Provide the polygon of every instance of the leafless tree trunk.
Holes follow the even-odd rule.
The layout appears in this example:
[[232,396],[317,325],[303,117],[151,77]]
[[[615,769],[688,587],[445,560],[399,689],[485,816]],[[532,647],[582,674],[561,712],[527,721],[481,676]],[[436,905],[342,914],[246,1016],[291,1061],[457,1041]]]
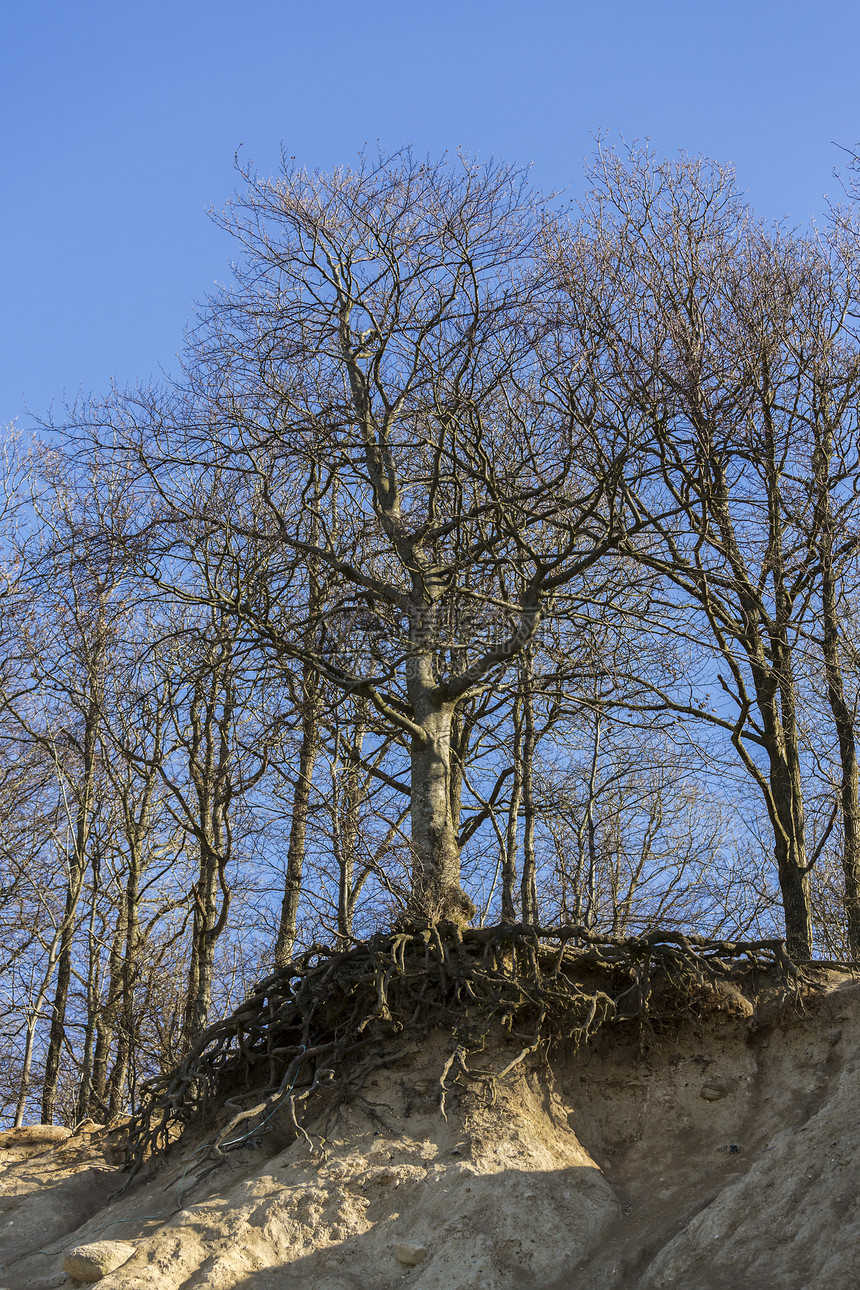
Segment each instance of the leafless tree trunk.
[[514,923],[516,919],[515,890],[517,875],[517,861],[519,849],[519,824],[522,802],[523,768],[523,752],[522,687],[518,685],[512,711],[512,774],[508,810],[502,878],[501,916],[503,922]]
[[305,859],[308,822],[311,814],[314,769],[319,751],[319,726],[321,711],[321,679],[319,673],[306,663],[302,667],[301,734],[298,765],[293,793],[291,821],[282,901],[275,950],[275,964],[284,966],[291,959],[296,938]]
[[183,1029],[184,1042],[190,1045],[205,1028],[212,999],[215,946],[227,923],[231,894],[226,875],[232,854],[232,824],[230,812],[233,793],[233,763],[235,752],[231,738],[236,702],[235,685],[221,647],[195,680],[189,708],[188,770],[193,787],[194,806],[186,821],[192,831],[198,855],[198,878],[192,890],[194,907],[186,1008]]
[[838,740],[841,775],[840,793],[843,831],[842,860],[844,879],[844,901],[847,923],[849,952],[853,960],[860,960],[860,772],[856,747],[855,712],[847,701],[842,664],[842,637],[836,528],[831,499],[831,471],[833,455],[833,433],[826,423],[818,431],[813,475],[815,488],[817,548],[820,564],[821,594],[821,640],[828,700]]
[[347,945],[352,938],[355,903],[360,890],[356,883],[357,874],[361,866],[359,858],[360,819],[364,793],[360,771],[367,728],[367,702],[360,700],[356,703],[345,748],[346,758],[342,767],[335,763],[335,779],[340,781],[333,785],[333,850],[338,872],[338,896],[337,931],[339,940]]
[[532,660],[531,651],[525,650],[521,661],[523,721],[522,750],[522,792],[524,825],[523,848],[523,866],[521,886],[522,921],[527,924],[538,923],[538,905],[535,842],[535,821],[536,813],[533,786],[534,763],[536,746]]
[[592,751],[588,782],[586,808],[577,832],[580,856],[587,857],[587,864],[583,866],[585,873],[585,887],[582,917],[583,924],[590,928],[594,926],[597,910],[597,876],[598,870],[596,804],[596,785],[601,746],[602,716],[598,708],[594,715]]
[[80,754],[80,776],[73,785],[73,815],[71,843],[66,852],[68,882],[61,927],[56,977],[44,1071],[41,1112],[43,1124],[52,1124],[54,1120],[56,1094],[65,1035],[66,1010],[68,1002],[77,911],[89,862],[89,845],[96,780],[99,729],[102,718],[102,692],[103,640],[97,638],[87,669],[88,694],[83,727],[78,750]]

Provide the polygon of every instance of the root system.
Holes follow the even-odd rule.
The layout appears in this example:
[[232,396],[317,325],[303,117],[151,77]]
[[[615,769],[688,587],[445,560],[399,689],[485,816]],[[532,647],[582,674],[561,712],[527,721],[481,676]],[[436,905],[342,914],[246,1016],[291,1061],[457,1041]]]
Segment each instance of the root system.
[[[304,1136],[308,1105],[323,1092],[336,1101],[354,1095],[372,1070],[406,1057],[434,1030],[450,1034],[450,1051],[439,1076],[439,1106],[443,1115],[451,1082],[482,1079],[491,1089],[529,1055],[561,1042],[583,1045],[607,1023],[654,1024],[704,1006],[719,982],[761,972],[797,998],[814,979],[787,957],[783,941],[729,942],[659,931],[632,938],[614,938],[576,926],[546,928],[517,925],[462,929],[452,922],[410,926],[339,951],[315,945],[264,980],[233,1014],[210,1025],[172,1072],[149,1081],[130,1127],[130,1162],[133,1177],[148,1154],[164,1151],[186,1125],[206,1123],[226,1106],[233,1113],[208,1147],[217,1160],[255,1135],[278,1113],[286,1114],[296,1133]],[[498,1071],[482,1067],[480,1055],[494,1037],[508,1041],[512,1057]]]

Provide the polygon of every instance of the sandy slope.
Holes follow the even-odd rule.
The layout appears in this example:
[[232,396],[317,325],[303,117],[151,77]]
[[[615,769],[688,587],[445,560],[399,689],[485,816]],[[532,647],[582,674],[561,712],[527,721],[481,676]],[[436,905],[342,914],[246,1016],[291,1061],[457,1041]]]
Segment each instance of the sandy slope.
[[[406,1285],[421,1290],[569,1290],[676,1287],[686,1290],[857,1290],[860,1279],[860,984],[840,984],[802,1013],[731,996],[707,1021],[681,1023],[641,1048],[636,1036],[606,1031],[590,1053],[557,1058],[550,1073],[534,1066],[499,1088],[496,1105],[467,1092],[449,1099],[448,1122],[439,1115],[436,1080],[447,1050],[442,1035],[413,1061],[380,1072],[330,1129],[322,1160],[300,1140],[286,1146],[276,1130],[211,1173],[201,1140],[179,1146],[166,1167],[109,1204],[106,1197],[123,1180],[104,1131],[87,1130],[54,1147],[0,1144],[0,1288],[63,1286],[62,1258],[73,1246],[104,1238],[132,1241],[137,1249],[130,1262],[98,1283],[106,1290],[253,1288],[257,1290],[385,1290]],[[399,1264],[393,1250],[402,1242],[420,1246],[427,1254],[412,1270]],[[500,1066],[511,1055],[487,1054],[486,1064]]]

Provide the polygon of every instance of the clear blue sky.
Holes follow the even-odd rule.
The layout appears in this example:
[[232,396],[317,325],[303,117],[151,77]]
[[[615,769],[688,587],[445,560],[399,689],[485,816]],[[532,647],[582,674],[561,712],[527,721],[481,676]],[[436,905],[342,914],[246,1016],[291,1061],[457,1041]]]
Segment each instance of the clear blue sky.
[[855,0],[603,0],[532,0],[531,4],[502,0],[333,0],[315,5],[306,0],[6,0],[0,21],[0,124],[3,168],[0,369],[0,424],[23,415],[25,402],[38,415],[63,396],[154,376],[172,363],[194,303],[225,270],[230,241],[210,225],[205,211],[224,202],[233,187],[232,157],[238,146],[263,169],[274,169],[280,144],[311,168],[350,161],[364,142],[392,148],[411,141],[422,154],[457,148],[533,165],[537,184],[577,194],[595,130],[650,140],[664,153],[684,148],[736,164],[741,184],[761,214],[801,223],[822,210],[839,150],[860,140],[860,7]]

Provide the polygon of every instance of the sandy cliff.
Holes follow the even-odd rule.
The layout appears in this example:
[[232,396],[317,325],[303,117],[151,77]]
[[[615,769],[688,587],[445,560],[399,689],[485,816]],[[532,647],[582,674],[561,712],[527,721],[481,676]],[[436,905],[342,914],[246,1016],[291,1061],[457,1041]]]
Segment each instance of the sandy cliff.
[[[834,980],[830,989],[800,1010],[769,995],[750,1000],[729,992],[707,1017],[677,1022],[641,1040],[635,1027],[603,1031],[586,1053],[557,1053],[549,1066],[529,1057],[492,1095],[489,1083],[448,1096],[448,1121],[438,1113],[438,1075],[447,1050],[441,1034],[417,1058],[376,1072],[357,1099],[312,1133],[312,1147],[277,1124],[214,1169],[205,1147],[211,1132],[178,1143],[166,1164],[138,1179],[123,1196],[108,1200],[125,1176],[116,1161],[116,1134],[90,1126],[56,1144],[15,1131],[0,1138],[0,1286],[12,1290],[73,1284],[61,1267],[71,1248],[95,1242],[124,1241],[124,1263],[98,1283],[105,1290],[245,1290],[394,1290],[577,1290],[674,1287],[697,1290],[857,1290],[860,1273],[860,983]],[[505,1064],[502,1050],[486,1054],[487,1070]]]

